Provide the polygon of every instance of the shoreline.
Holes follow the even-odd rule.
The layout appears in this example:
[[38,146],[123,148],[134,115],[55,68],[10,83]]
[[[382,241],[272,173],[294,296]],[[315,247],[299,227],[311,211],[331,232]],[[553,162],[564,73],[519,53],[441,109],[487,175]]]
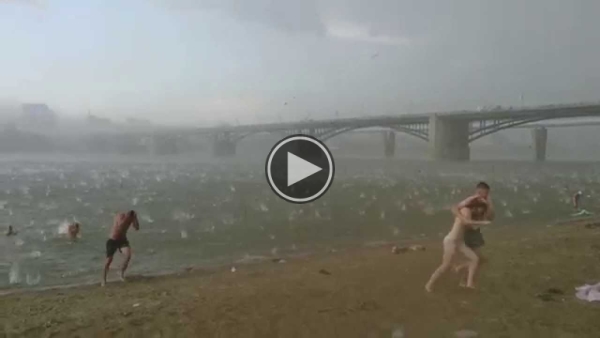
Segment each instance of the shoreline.
[[[135,279],[151,279],[175,277],[201,272],[207,274],[226,272],[233,267],[243,267],[269,265],[276,263],[285,263],[299,259],[319,259],[334,254],[353,253],[360,251],[377,249],[385,247],[391,251],[393,246],[406,247],[413,245],[421,245],[426,248],[441,247],[442,236],[438,238],[432,233],[427,236],[418,238],[415,233],[412,238],[402,237],[395,241],[389,240],[376,240],[364,242],[344,242],[336,243],[327,249],[321,248],[317,250],[277,255],[271,255],[268,251],[252,254],[247,254],[240,258],[223,259],[219,259],[213,263],[201,265],[192,265],[176,270],[159,271],[154,273],[136,273],[128,276]],[[15,294],[37,293],[58,290],[64,290],[100,286],[100,276],[98,281],[48,285],[44,286],[27,287],[17,286],[0,288],[0,298]],[[543,227],[539,224],[531,226],[525,231],[534,233],[542,229],[557,226],[579,226],[584,227],[588,224],[600,224],[600,215],[580,218],[557,220]],[[489,228],[483,233],[487,236],[488,232],[492,232],[492,236],[498,235],[503,236],[506,232],[522,227],[519,225],[512,224],[499,227]],[[110,278],[112,272],[109,272],[109,279],[107,284],[120,284],[119,280]],[[111,271],[116,273],[118,264],[112,267]],[[437,229],[441,226],[433,226]]]
[[[201,271],[205,273],[216,273],[227,271],[234,266],[255,266],[268,265],[279,262],[284,263],[298,259],[318,259],[333,254],[339,254],[386,247],[391,250],[393,246],[407,247],[411,245],[422,245],[428,248],[439,246],[443,237],[438,233],[436,238],[435,232],[444,227],[440,224],[432,226],[436,229],[423,238],[414,234],[410,237],[401,237],[394,241],[389,239],[369,241],[365,242],[345,241],[334,243],[328,248],[323,247],[316,250],[308,250],[295,253],[289,252],[285,254],[273,255],[266,251],[247,254],[239,258],[232,257],[227,259],[221,258],[212,263],[207,263],[203,265],[191,265],[175,270],[158,271],[151,273],[135,273],[129,276],[136,279],[149,279],[175,277]],[[494,236],[498,235],[502,236],[511,231],[519,228],[519,231],[536,232],[550,227],[569,226],[585,227],[589,224],[600,227],[600,216],[591,216],[568,219],[559,219],[552,222],[529,225],[527,229],[522,229],[522,224],[514,223],[499,227],[495,226],[486,229],[484,233],[487,238],[489,231]],[[24,287],[20,285],[3,287],[0,288],[0,298],[15,294],[37,293],[49,291],[92,287],[100,284],[100,276],[97,281],[85,281],[72,283]],[[117,279],[111,280],[109,271],[109,279],[107,284],[120,283]],[[110,270],[116,271],[117,264]]]
[[[427,294],[423,289],[424,283],[441,260],[441,244],[439,240],[412,241],[413,245],[425,242],[426,250],[392,254],[387,244],[374,247],[362,246],[327,254],[320,254],[286,260],[285,264],[266,262],[236,266],[235,273],[226,266],[216,269],[199,269],[179,274],[154,277],[131,276],[127,283],[109,283],[106,287],[90,286],[19,293],[2,296],[0,306],[0,328],[9,336],[37,337],[44,336],[137,336],[306,337],[390,337],[393,330],[402,329],[406,337],[445,337],[461,330],[475,331],[482,337],[596,337],[600,327],[600,306],[576,300],[574,287],[600,280],[600,266],[597,259],[600,255],[600,228],[585,228],[582,224],[529,228],[508,227],[486,234],[485,254],[490,262],[483,267],[477,291],[468,291],[458,287],[458,276],[451,273],[443,277],[433,294]],[[559,293],[542,297],[549,289],[559,289]]]
[[[389,247],[390,249],[395,245],[403,245],[407,246],[413,244],[423,245],[430,242],[436,242],[435,240],[426,238],[417,240],[404,239],[393,242],[391,241],[375,241],[362,243],[361,245],[354,245],[346,243],[338,249],[308,251],[291,254],[286,254],[274,256],[261,255],[247,255],[243,257],[226,263],[220,262],[211,264],[191,266],[174,271],[167,271],[161,272],[129,275],[132,279],[137,280],[142,279],[146,280],[175,277],[180,277],[184,275],[190,275],[198,273],[207,274],[220,273],[228,271],[233,267],[253,267],[274,264],[281,264],[300,259],[316,259],[333,254],[358,251],[384,247]],[[61,284],[31,287],[20,287],[20,286],[0,288],[0,301],[3,297],[18,294],[37,293],[41,293],[58,290],[64,290],[94,287],[100,285],[100,276],[97,282],[88,282]],[[109,278],[107,284],[121,284],[119,280]],[[118,264],[112,267],[111,271],[116,273]]]

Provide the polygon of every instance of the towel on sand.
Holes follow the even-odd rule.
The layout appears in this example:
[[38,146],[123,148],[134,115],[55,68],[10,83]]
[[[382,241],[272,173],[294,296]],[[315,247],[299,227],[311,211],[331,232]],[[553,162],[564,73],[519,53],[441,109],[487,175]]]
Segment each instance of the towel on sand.
[[587,285],[587,284],[576,288],[576,297],[579,299],[590,302],[599,301],[600,301],[600,283],[598,283],[594,285]]

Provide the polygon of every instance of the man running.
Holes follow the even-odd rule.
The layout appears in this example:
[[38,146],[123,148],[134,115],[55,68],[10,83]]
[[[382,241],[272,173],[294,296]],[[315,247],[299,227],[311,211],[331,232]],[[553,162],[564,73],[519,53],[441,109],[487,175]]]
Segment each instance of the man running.
[[467,209],[462,205],[471,205],[482,198],[476,195],[468,198],[451,209],[455,217],[455,221],[451,230],[443,241],[443,258],[442,263],[434,272],[431,276],[425,287],[426,291],[432,292],[435,283],[450,267],[455,256],[458,252],[462,252],[469,260],[469,273],[466,287],[474,288],[474,279],[479,257],[469,248],[465,245],[464,238],[465,229],[469,227],[476,227],[482,225],[489,224],[489,221],[474,221],[468,217]]
[[106,243],[106,258],[102,282],[102,286],[106,285],[107,274],[113,259],[114,253],[118,250],[126,256],[120,273],[120,279],[125,282],[125,272],[131,257],[131,249],[126,236],[131,224],[137,232],[139,229],[139,224],[136,212],[131,210],[126,213],[118,213],[115,217],[110,236]]

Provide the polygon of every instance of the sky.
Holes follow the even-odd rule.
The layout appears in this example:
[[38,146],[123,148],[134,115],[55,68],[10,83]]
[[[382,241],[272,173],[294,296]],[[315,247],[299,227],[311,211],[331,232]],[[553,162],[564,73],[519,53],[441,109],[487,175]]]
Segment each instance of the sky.
[[470,109],[488,105],[520,106],[522,97],[526,105],[563,103],[600,100],[600,22],[600,0],[436,0],[26,0],[0,0],[0,104],[43,102],[64,115],[83,116],[88,113],[113,119],[144,118],[158,123],[206,125],[221,123],[250,123],[345,117]]

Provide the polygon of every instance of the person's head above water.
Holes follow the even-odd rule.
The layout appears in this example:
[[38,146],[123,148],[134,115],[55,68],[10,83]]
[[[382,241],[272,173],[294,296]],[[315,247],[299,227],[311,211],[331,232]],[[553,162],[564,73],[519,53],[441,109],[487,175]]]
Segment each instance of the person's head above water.
[[490,191],[490,187],[487,183],[482,181],[483,182],[479,182],[476,187],[476,194],[480,197],[486,199],[487,199],[488,196]]
[[137,216],[136,212],[133,210],[131,210],[127,212],[127,217],[132,220],[136,218]]

